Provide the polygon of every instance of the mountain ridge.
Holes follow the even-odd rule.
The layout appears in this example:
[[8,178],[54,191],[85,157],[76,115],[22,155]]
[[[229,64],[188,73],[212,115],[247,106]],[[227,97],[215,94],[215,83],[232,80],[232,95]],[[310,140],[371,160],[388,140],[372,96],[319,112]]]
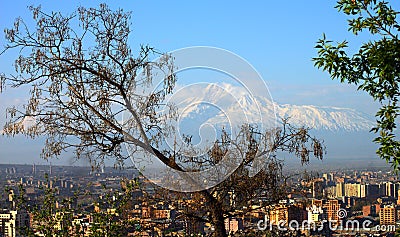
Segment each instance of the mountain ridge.
[[180,111],[180,122],[194,124],[191,120],[203,124],[209,124],[226,127],[229,126],[239,126],[244,123],[251,123],[262,124],[267,127],[276,126],[276,121],[282,118],[290,118],[289,123],[295,126],[303,126],[318,130],[341,131],[369,131],[374,125],[373,117],[351,108],[346,108],[331,106],[299,105],[285,104],[279,104],[266,96],[262,96],[254,94],[241,87],[225,83],[213,83],[211,84],[199,84],[189,85],[181,89],[172,97],[170,101],[176,104]]

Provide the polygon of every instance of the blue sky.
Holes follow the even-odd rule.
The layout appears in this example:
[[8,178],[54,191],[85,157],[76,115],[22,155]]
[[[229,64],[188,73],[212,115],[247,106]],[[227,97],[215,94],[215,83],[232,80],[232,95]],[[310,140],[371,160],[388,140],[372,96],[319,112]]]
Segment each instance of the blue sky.
[[[12,26],[14,19],[19,16],[29,22],[31,15],[27,8],[28,5],[42,5],[42,11],[59,11],[67,13],[71,12],[79,6],[91,7],[103,2],[107,3],[112,9],[122,8],[127,11],[132,11],[132,31],[131,42],[132,48],[137,48],[142,44],[147,44],[156,48],[160,51],[165,52],[189,46],[212,46],[226,49],[241,56],[254,66],[268,83],[273,99],[281,103],[327,105],[331,106],[348,107],[373,115],[378,106],[363,92],[355,92],[355,87],[346,85],[330,80],[328,75],[313,67],[312,57],[316,56],[315,43],[325,32],[327,37],[336,41],[349,40],[352,49],[359,47],[361,43],[369,38],[369,34],[362,34],[356,38],[348,31],[346,16],[335,9],[335,1],[317,0],[297,1],[155,1],[32,1],[13,0],[0,2],[0,28]],[[0,127],[4,122],[4,107],[24,97],[23,91],[9,89],[6,94],[0,94]],[[7,72],[12,72],[12,60],[16,53],[10,53],[0,57],[0,71]],[[3,152],[10,141],[5,142],[4,138],[0,138],[0,161],[12,152]],[[0,31],[0,45],[4,44],[4,33]],[[395,8],[399,9],[400,1],[393,1]]]
[[[330,39],[339,41],[345,39],[349,40],[354,48],[358,47],[363,40],[367,39],[368,35],[355,38],[347,29],[346,17],[335,9],[335,1],[310,0],[306,1],[253,1],[249,2],[239,1],[189,1],[183,2],[159,1],[87,1],[17,1],[4,1],[1,5],[0,16],[0,28],[12,25],[15,18],[20,16],[29,21],[31,15],[27,8],[28,5],[42,5],[43,11],[54,11],[71,12],[80,5],[85,7],[96,6],[102,2],[109,4],[113,9],[122,8],[133,13],[132,22],[133,30],[131,38],[132,48],[137,48],[142,44],[147,44],[154,47],[163,52],[191,46],[213,46],[229,50],[248,60],[260,73],[269,84],[273,98],[282,103],[330,105],[356,108],[372,114],[376,109],[369,106],[371,101],[361,93],[354,93],[354,87],[345,86],[335,81],[331,81],[327,75],[314,68],[311,58],[317,55],[313,47],[324,31]],[[0,58],[3,72],[11,69],[12,53]],[[1,31],[0,43],[4,45],[4,37]]]

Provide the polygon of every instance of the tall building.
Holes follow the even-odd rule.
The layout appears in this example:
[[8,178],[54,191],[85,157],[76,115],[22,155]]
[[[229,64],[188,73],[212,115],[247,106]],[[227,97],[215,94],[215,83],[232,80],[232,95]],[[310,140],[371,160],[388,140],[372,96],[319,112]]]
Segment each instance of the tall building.
[[379,214],[380,221],[380,225],[395,225],[396,220],[395,216],[395,208],[392,206],[386,206],[382,208],[381,207]]
[[321,209],[323,205],[323,201],[318,199],[313,199],[312,202],[313,207],[315,205],[317,207],[321,207]]
[[321,206],[312,205],[312,206],[307,208],[308,216],[307,221],[308,219],[308,223],[316,223],[321,221],[326,218],[324,218],[324,214],[323,210]]
[[356,205],[358,197],[350,196],[346,196],[345,198],[344,196],[342,200],[345,207],[349,208]]
[[274,207],[269,213],[269,219],[271,224],[276,225],[287,225],[291,222],[289,221],[295,220],[299,223],[301,223],[305,220],[307,219],[307,212],[301,206],[291,205],[279,204],[281,205],[274,206]]
[[355,183],[346,183],[344,186],[345,193],[344,196],[349,197],[357,197],[362,198],[366,197],[366,188],[365,184]]
[[339,220],[338,212],[340,208],[340,204],[338,200],[329,200],[324,204],[323,208],[326,210],[327,218],[328,221],[336,221],[337,224]]
[[312,186],[313,198],[322,198],[323,196],[323,192],[325,185],[324,181],[322,180],[316,180],[312,182]]
[[283,205],[278,205],[280,206],[275,206],[269,213],[269,219],[271,224],[276,225],[287,224],[288,222],[288,211],[287,207]]
[[366,205],[368,206],[363,206],[362,210],[363,212],[363,216],[375,216],[377,214],[376,210],[376,206],[374,205]]
[[335,179],[334,174],[334,173],[329,173],[330,181],[334,181],[334,177]]
[[364,184],[360,184],[360,190],[359,188],[360,192],[359,191],[360,195],[359,197],[361,198],[365,198],[366,196],[366,192],[367,194],[366,189],[366,185]]
[[3,210],[0,214],[0,236],[9,237],[13,237],[20,236],[19,231],[22,227],[30,226],[29,225],[29,216],[27,212],[23,211],[9,211]]
[[397,200],[397,204],[399,207],[400,203],[400,190],[398,190],[397,193],[398,193]]
[[356,197],[358,196],[358,192],[357,187],[355,184],[351,183],[347,183],[345,184],[344,185],[345,192],[344,196],[351,197]]
[[340,198],[341,197],[345,196],[345,194],[344,183],[342,182],[338,182],[336,185],[336,197]]
[[333,199],[337,197],[336,192],[336,186],[329,186],[330,187],[326,187],[324,190],[324,197],[331,199]]
[[242,219],[232,218],[229,218],[225,219],[225,228],[228,233],[236,233],[238,231],[243,229],[243,223]]
[[378,184],[366,184],[366,197],[370,199],[375,199],[379,197],[380,195],[380,189]]
[[394,183],[394,194],[395,196],[393,197],[398,198],[399,197],[400,183]]
[[384,183],[385,187],[384,185],[385,189],[385,196],[392,197],[394,197],[395,196],[394,191],[394,184],[391,182],[386,182]]

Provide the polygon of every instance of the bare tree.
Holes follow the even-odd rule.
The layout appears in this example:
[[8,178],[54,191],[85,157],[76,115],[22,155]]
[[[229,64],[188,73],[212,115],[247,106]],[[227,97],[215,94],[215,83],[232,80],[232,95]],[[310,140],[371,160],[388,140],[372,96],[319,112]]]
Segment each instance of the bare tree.
[[[10,77],[2,76],[2,81],[11,83],[15,88],[26,84],[31,86],[31,97],[23,111],[12,108],[8,109],[9,120],[3,130],[9,135],[24,133],[33,138],[42,135],[48,136],[41,156],[46,159],[58,154],[71,147],[76,148],[76,154],[78,158],[85,156],[89,158],[96,157],[97,162],[108,156],[121,158],[121,146],[128,136],[130,142],[147,149],[152,148],[158,137],[153,131],[164,121],[155,111],[160,102],[171,92],[175,82],[175,76],[172,72],[172,62],[165,54],[165,60],[157,65],[149,62],[148,56],[156,51],[149,47],[142,47],[138,57],[134,57],[132,50],[128,46],[128,36],[131,32],[129,23],[130,13],[125,13],[121,10],[113,12],[104,4],[98,9],[90,9],[80,8],[71,15],[64,16],[59,13],[46,14],[38,8],[30,7],[37,27],[32,33],[23,20],[19,18],[15,21],[14,28],[5,30],[8,43],[4,50],[18,48],[22,52],[15,62],[17,74]],[[136,88],[152,81],[152,67],[167,70],[163,88],[143,96],[128,93]],[[129,111],[133,116],[136,127],[139,132],[136,137],[125,132],[119,118],[123,111]],[[166,157],[160,156],[163,161],[167,162]],[[146,76],[136,76],[142,72]],[[147,134],[154,134],[150,138]]]
[[[188,203],[189,208],[184,209],[182,215],[190,218],[194,221],[208,223],[212,223],[215,228],[215,236],[225,236],[224,229],[218,230],[218,226],[224,226],[224,222],[228,217],[243,218],[255,211],[261,211],[261,209],[277,203],[281,199],[286,198],[289,193],[288,187],[286,183],[286,178],[283,173],[283,161],[277,158],[278,153],[284,152],[293,154],[301,159],[301,164],[308,163],[311,155],[319,159],[323,158],[325,152],[325,148],[322,142],[310,136],[308,128],[297,128],[290,125],[285,118],[281,128],[272,129],[267,131],[262,131],[255,126],[249,125],[244,125],[238,135],[233,137],[222,134],[220,139],[217,140],[206,156],[202,159],[201,163],[214,165],[233,149],[238,148],[240,152],[234,154],[240,157],[241,164],[229,177],[219,184],[207,190],[206,196],[203,192],[197,193],[191,193],[190,198],[195,201]],[[262,165],[262,169],[253,176],[249,175],[250,171],[254,165]],[[169,193],[173,197],[178,198],[187,197],[187,194]],[[262,164],[257,164],[259,156],[263,157]],[[195,160],[192,167],[195,167],[199,161]],[[248,231],[253,232],[258,230],[251,229]]]
[[[15,61],[16,74],[12,75],[1,74],[1,88],[8,84],[14,87],[30,86],[30,99],[22,109],[14,107],[7,110],[8,120],[4,128],[5,134],[11,136],[21,133],[33,138],[45,135],[46,141],[41,157],[48,159],[70,149],[74,149],[77,159],[85,157],[90,160],[94,168],[103,164],[105,159],[112,158],[121,163],[127,158],[122,151],[122,145],[128,143],[150,152],[168,167],[183,172],[203,169],[209,166],[217,164],[228,151],[231,145],[236,146],[237,156],[241,163],[230,177],[219,185],[209,190],[200,191],[195,193],[202,201],[200,206],[193,206],[197,216],[211,223],[215,228],[214,236],[227,236],[223,220],[230,215],[235,215],[237,207],[246,203],[258,195],[268,194],[271,203],[281,196],[280,179],[281,163],[272,155],[279,151],[285,151],[293,153],[301,158],[303,162],[307,162],[311,153],[318,158],[323,158],[323,146],[317,139],[310,137],[306,128],[295,129],[284,122],[282,128],[269,131],[259,131],[253,126],[245,125],[234,139],[222,136],[212,149],[199,159],[188,161],[186,156],[180,156],[175,149],[170,150],[158,147],[166,132],[161,128],[174,118],[175,111],[172,106],[168,111],[159,112],[159,108],[169,94],[173,93],[176,80],[172,58],[166,54],[160,54],[150,47],[142,47],[137,57],[128,44],[128,37],[131,33],[130,22],[130,14],[121,10],[113,11],[103,4],[97,9],[79,7],[76,12],[65,16],[58,12],[48,14],[42,11],[40,7],[30,7],[35,25],[32,31],[21,17],[16,20],[13,28],[5,30],[7,43],[2,54],[13,49],[19,49],[21,53]],[[153,81],[155,71],[162,74],[163,82],[161,88],[145,93],[137,88],[149,88]],[[259,157],[264,157],[264,170],[253,177],[248,177],[248,168],[255,164]],[[162,57],[159,62],[150,62],[149,57],[153,54],[158,54]],[[132,119],[125,121],[121,119],[121,113],[128,113]],[[234,205],[226,198],[234,192]]]

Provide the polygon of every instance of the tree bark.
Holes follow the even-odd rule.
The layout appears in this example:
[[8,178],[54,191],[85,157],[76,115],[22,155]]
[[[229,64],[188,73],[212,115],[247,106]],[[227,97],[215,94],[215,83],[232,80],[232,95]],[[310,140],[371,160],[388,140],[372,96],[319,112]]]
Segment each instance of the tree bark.
[[218,208],[216,209],[212,209],[212,220],[215,230],[213,236],[214,237],[226,237],[228,236],[226,232],[225,226],[224,219],[223,215],[222,210],[218,210]]
[[222,206],[211,194],[206,191],[203,191],[204,194],[209,204],[209,209],[211,217],[211,221],[214,227],[214,232],[212,236],[215,237],[226,237],[228,236],[226,232],[224,218],[223,213]]

